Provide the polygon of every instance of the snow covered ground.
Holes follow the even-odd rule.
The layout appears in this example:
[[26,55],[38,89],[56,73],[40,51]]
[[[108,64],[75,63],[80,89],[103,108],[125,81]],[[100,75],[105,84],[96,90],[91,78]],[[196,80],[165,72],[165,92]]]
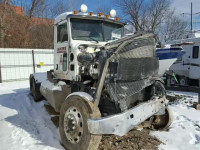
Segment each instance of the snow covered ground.
[[172,102],[169,107],[172,110],[174,119],[170,129],[168,132],[164,131],[163,132],[159,131],[153,132],[150,134],[154,135],[164,143],[166,143],[159,146],[159,148],[165,150],[200,150],[200,111],[195,109],[191,107],[193,102],[198,102],[198,94],[197,93],[181,92],[172,92],[171,95],[180,95],[184,97],[177,102]]
[[46,111],[44,107],[45,101],[39,102],[40,103],[35,103],[29,94],[29,86],[28,81],[22,81],[18,82],[13,82],[0,84],[0,150],[59,150],[63,150],[63,148],[60,144],[59,132],[52,122],[49,115]]
[[[60,139],[58,129],[54,125],[50,118],[51,117],[44,108],[44,104],[46,104],[46,101],[35,103],[32,98],[29,94],[29,88],[28,81],[21,81],[17,82],[4,83],[0,84],[0,150],[63,150],[63,148],[60,144]],[[197,102],[198,98],[198,95],[194,93],[172,92],[171,95],[184,95],[182,100],[174,102],[170,105],[174,115],[174,120],[172,125],[169,131],[162,131],[151,132],[152,135],[154,135],[161,140],[164,144],[160,145],[159,149],[168,150],[196,150],[200,149],[200,112],[191,107],[193,101]]]

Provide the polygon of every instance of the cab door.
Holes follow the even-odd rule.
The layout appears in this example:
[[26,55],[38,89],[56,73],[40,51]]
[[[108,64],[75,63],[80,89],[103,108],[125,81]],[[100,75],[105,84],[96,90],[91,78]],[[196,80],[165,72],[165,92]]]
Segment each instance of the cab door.
[[67,78],[65,77],[68,71],[68,48],[69,44],[68,39],[69,38],[68,35],[67,21],[63,21],[61,22],[55,26],[54,39],[54,71],[58,77],[63,78]]

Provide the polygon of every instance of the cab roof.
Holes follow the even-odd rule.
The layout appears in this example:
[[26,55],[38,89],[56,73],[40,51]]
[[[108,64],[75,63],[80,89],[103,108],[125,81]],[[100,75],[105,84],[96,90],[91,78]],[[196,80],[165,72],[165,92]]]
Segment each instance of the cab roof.
[[79,13],[75,15],[73,12],[67,12],[63,13],[56,17],[55,20],[54,24],[57,24],[62,21],[67,19],[68,18],[78,18],[82,19],[97,20],[101,20],[114,23],[122,25],[124,25],[126,24],[119,21],[114,20],[116,19],[110,18],[109,19],[104,16],[100,17],[96,14],[95,13],[92,17],[88,14],[90,13]]

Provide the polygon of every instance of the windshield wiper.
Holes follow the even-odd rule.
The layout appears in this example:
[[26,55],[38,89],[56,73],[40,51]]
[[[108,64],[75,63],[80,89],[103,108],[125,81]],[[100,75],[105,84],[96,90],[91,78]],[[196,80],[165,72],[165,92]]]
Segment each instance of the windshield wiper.
[[79,37],[86,37],[98,43],[99,43],[99,41],[91,37],[87,36],[76,36]]

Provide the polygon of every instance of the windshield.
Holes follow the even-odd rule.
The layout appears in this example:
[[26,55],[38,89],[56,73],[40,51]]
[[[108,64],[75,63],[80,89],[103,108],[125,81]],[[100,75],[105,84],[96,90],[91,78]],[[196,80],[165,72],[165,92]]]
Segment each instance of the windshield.
[[96,41],[106,41],[118,39],[122,37],[123,35],[123,25],[107,22],[99,20],[92,20],[82,19],[72,18],[71,21],[71,27],[72,35],[72,39],[77,40]]

